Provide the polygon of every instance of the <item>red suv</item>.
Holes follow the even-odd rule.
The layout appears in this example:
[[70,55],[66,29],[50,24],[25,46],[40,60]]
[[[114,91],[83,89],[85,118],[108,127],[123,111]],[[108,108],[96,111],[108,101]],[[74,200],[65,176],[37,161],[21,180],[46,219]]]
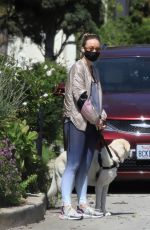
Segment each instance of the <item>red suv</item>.
[[[119,167],[118,172],[117,180],[121,180],[150,179],[150,45],[140,45],[142,46],[120,47],[109,47],[102,50],[99,60],[94,64],[101,81],[103,93],[103,106],[107,114],[107,127],[104,132],[104,136],[108,143],[117,138],[123,138],[129,141],[131,145],[130,157]],[[59,94],[64,94],[64,85],[62,84],[59,88]]]
[[107,48],[101,51],[101,55],[99,59],[95,64],[96,69],[99,74],[103,91],[103,106],[107,113],[107,127],[104,133],[105,138],[109,144],[115,138],[124,138],[130,142],[131,146],[130,158],[128,159],[119,167],[117,179],[123,180],[138,179],[150,179],[150,45],[142,45],[140,46]]

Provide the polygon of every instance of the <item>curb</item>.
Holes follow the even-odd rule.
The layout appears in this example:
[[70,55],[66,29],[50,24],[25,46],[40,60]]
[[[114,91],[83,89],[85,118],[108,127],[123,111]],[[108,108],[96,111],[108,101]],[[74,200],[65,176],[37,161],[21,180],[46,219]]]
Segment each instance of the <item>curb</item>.
[[6,230],[15,227],[17,227],[29,224],[38,222],[44,219],[44,217],[46,210],[46,199],[45,195],[40,193],[41,194],[30,194],[26,200],[26,204],[22,206],[13,207],[7,208],[0,208],[0,230]]

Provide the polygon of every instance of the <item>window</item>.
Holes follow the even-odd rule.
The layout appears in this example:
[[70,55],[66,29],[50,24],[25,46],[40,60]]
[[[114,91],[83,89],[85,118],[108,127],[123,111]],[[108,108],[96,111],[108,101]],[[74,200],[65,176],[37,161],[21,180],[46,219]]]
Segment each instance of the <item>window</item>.
[[146,91],[150,90],[150,58],[144,57],[135,57],[131,58],[125,58],[103,59],[99,59],[95,64],[95,65],[98,70],[103,90],[103,91],[110,92],[122,92],[133,91],[131,92],[140,91]]

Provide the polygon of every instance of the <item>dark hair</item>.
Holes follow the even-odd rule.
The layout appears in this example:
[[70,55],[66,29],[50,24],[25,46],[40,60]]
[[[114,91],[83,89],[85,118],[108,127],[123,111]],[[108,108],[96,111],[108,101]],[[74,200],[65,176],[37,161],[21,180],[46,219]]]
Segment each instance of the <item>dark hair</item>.
[[100,37],[99,36],[95,34],[85,33],[82,38],[82,40],[81,47],[85,47],[87,40],[93,39],[97,39],[100,43]]

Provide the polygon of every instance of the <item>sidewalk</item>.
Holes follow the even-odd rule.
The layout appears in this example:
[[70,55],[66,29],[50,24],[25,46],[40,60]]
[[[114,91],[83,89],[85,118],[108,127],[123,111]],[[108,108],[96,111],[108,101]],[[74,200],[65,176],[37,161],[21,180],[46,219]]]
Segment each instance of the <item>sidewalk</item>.
[[44,219],[45,211],[46,213],[46,202],[45,195],[43,194],[34,194],[36,195],[32,195],[28,196],[27,201],[26,199],[26,204],[21,206],[16,207],[4,208],[0,208],[0,230],[5,230],[11,228],[25,225],[38,222]]
[[[55,207],[48,210],[46,210],[46,200],[43,194],[29,196],[27,200],[27,204],[20,207],[6,208],[0,209],[0,230],[4,230],[8,229],[15,230],[42,230],[40,229],[47,230],[51,229],[54,230],[61,230],[59,229],[72,230],[78,229],[87,230],[97,230],[101,229],[110,230],[113,228],[116,230],[124,230],[128,229],[137,230],[150,230],[150,194],[108,194],[107,201],[107,210],[112,212],[112,216],[104,217],[96,219],[85,219],[80,221],[76,221],[60,220],[59,217],[61,202],[61,200],[58,201]],[[95,200],[95,194],[89,194],[88,199],[91,206],[94,206]],[[76,206],[77,202],[75,193],[72,197],[73,205]]]
[[[59,220],[60,206],[61,202],[58,202],[56,207],[52,209],[47,210],[45,214],[44,220],[39,222],[20,227],[17,227],[11,230],[50,230],[58,230],[62,229],[67,230],[102,230],[128,230],[126,229],[133,230],[150,230],[150,194],[109,194],[107,198],[107,210],[112,212],[112,216],[109,216],[96,219],[84,219],[79,221],[71,220]],[[95,200],[95,195],[89,195],[88,200],[93,207]],[[72,199],[75,206],[77,201],[75,196],[73,195]]]

